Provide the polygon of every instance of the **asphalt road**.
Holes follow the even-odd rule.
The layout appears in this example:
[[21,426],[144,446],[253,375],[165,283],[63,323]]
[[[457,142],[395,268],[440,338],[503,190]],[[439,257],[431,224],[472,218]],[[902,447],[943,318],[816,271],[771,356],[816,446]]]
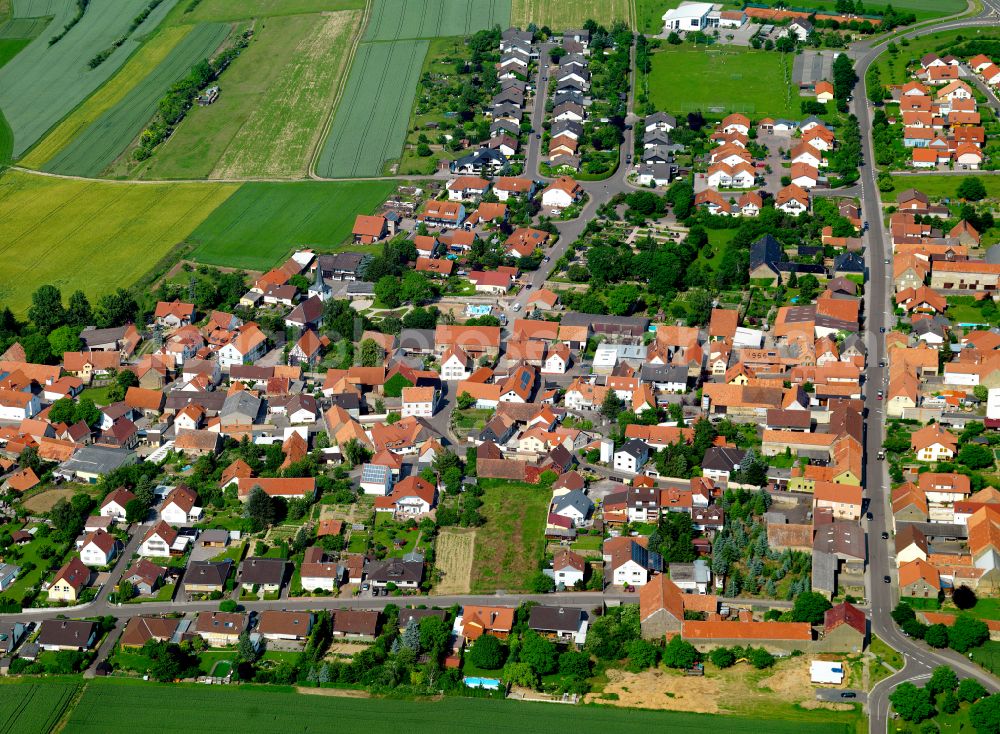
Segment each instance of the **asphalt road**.
[[[863,135],[863,164],[860,182],[863,218],[869,222],[867,252],[869,276],[865,300],[868,361],[865,372],[866,446],[865,487],[873,519],[868,521],[869,547],[868,599],[871,605],[871,632],[905,656],[904,669],[877,684],[868,697],[869,729],[873,734],[886,734],[889,715],[889,695],[901,682],[924,680],[936,665],[949,665],[962,677],[974,677],[991,691],[1000,691],[1000,680],[954,652],[934,650],[903,635],[889,615],[899,597],[892,542],[881,540],[881,533],[891,531],[890,486],[886,463],[876,459],[884,437],[885,420],[882,402],[875,397],[887,374],[887,369],[880,365],[887,355],[881,329],[891,330],[892,270],[884,261],[893,257],[883,224],[881,200],[876,180],[871,132],[872,109],[868,102],[865,76],[870,64],[887,48],[888,40],[877,44],[865,43],[851,51],[860,81],[856,89],[854,107]],[[986,0],[986,9],[978,16],[946,22],[904,34],[909,38],[949,29],[996,26],[999,0]],[[893,583],[883,582],[888,575]]]

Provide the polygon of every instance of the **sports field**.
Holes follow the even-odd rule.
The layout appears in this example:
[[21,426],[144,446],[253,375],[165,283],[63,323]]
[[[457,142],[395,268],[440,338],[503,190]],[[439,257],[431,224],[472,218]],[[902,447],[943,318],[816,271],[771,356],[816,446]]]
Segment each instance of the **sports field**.
[[306,182],[280,183],[250,182],[245,184],[187,237],[187,241],[197,245],[192,257],[205,263],[259,270],[267,270],[293,249],[304,246],[325,250],[337,248],[349,237],[356,214],[370,214],[395,188],[396,183],[389,181],[340,182]]
[[50,132],[19,161],[20,165],[29,168],[40,168],[85,129],[122,100],[139,82],[150,74],[191,30],[193,25],[163,29],[142,46],[112,78],[71,113]]
[[155,155],[134,170],[134,175],[154,179],[305,177],[311,153],[319,143],[323,126],[346,72],[352,41],[360,31],[361,12],[356,10],[332,13],[282,16],[258,20],[251,44],[234,62],[220,81],[222,91],[217,102],[207,107],[193,107],[170,139],[156,151]]
[[[540,703],[449,697],[435,702],[307,695],[249,687],[159,685],[140,681],[92,680],[68,720],[65,731],[71,734],[103,734],[120,729],[122,700],[129,701],[129,726],[135,730],[157,734],[179,734],[225,730],[238,720],[241,733],[326,731],[334,720],[336,731],[346,734],[448,734],[469,731],[471,722],[488,722],[488,731],[500,734],[547,734],[556,730],[569,730],[581,734],[647,734],[653,730],[676,734],[700,734],[710,728],[730,734],[798,734],[847,734],[848,728],[843,724],[821,724],[669,712],[616,709],[597,706],[562,706]],[[165,716],[163,712],[180,699],[185,703],[183,716]]]
[[78,687],[76,683],[62,682],[38,681],[29,683],[8,683],[0,684],[0,734],[48,734],[60,719]]
[[389,43],[362,43],[358,47],[343,95],[338,105],[331,128],[316,165],[316,174],[329,178],[346,178],[382,175],[386,162],[399,157],[405,136],[408,117],[414,98],[417,79],[429,44],[427,40],[408,40]]
[[634,28],[634,20],[632,16],[632,0],[574,0],[570,2],[563,0],[512,0],[511,20],[512,24],[524,28],[532,22],[539,26],[547,26],[556,31],[581,27],[586,20],[592,19],[609,27],[613,21],[622,20]]
[[156,111],[157,105],[172,84],[185,76],[194,64],[212,55],[229,33],[230,25],[217,23],[198,25],[174,46],[163,60],[113,106],[98,117],[41,167],[47,171],[79,176],[97,176],[111,164],[142,131]]
[[[75,12],[75,3],[70,0],[45,0],[27,4],[15,3],[17,16],[27,15],[26,8],[34,14],[55,14],[51,27],[0,70],[0,104],[14,133],[13,157],[18,158],[56,123],[112,76],[138,46],[140,37],[156,27],[178,0],[164,0],[135,32],[96,69],[88,68],[87,61],[125,33],[132,18],[145,8],[149,0],[92,0],[84,16],[62,40],[52,46],[47,45],[53,28],[61,29]],[[54,13],[39,12],[47,8],[59,11]]]
[[[177,22],[185,23],[211,21],[211,22],[315,13],[315,12],[360,9],[364,7],[364,0],[201,0],[194,10],[174,15],[173,19]],[[189,0],[184,0],[185,8]]]
[[652,69],[649,79],[651,101],[655,108],[677,114],[700,109],[706,116],[719,117],[735,111],[751,116],[796,116],[800,115],[798,95],[791,95],[791,56],[736,47],[716,47],[666,46],[652,56]]
[[[511,13],[511,0],[374,0],[371,18],[363,38],[364,41],[384,41],[405,39],[471,35],[477,31],[499,25],[504,29],[510,25]],[[603,2],[609,0],[593,0]]]
[[42,284],[51,283],[68,292],[80,288],[93,300],[118,286],[128,286],[149,270],[238,187],[225,184],[134,184],[61,179],[8,170],[0,179],[0,258],[4,263],[0,287],[0,301],[21,313],[30,303],[31,293]]

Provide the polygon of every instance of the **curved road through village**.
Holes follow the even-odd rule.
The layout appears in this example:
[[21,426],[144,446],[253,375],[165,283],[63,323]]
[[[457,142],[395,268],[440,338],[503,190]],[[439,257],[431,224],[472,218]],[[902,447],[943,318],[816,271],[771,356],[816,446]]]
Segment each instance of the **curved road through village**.
[[[863,216],[869,223],[867,247],[868,280],[865,299],[868,364],[866,368],[866,488],[873,520],[868,523],[869,555],[869,595],[872,633],[905,656],[904,669],[880,682],[869,694],[869,731],[873,734],[886,734],[889,716],[889,695],[901,682],[926,680],[935,666],[948,664],[962,677],[976,678],[992,692],[1000,691],[1000,680],[962,656],[947,650],[935,650],[902,634],[889,615],[898,597],[892,541],[881,541],[881,534],[888,531],[890,485],[887,468],[877,457],[883,441],[885,422],[883,403],[875,397],[887,378],[885,345],[879,329],[892,327],[892,272],[886,261],[891,262],[892,250],[883,225],[882,205],[876,180],[871,129],[872,108],[868,100],[865,78],[868,68],[887,47],[889,42],[902,36],[913,38],[943,30],[997,26],[1000,21],[1000,0],[985,0],[985,7],[979,14],[931,25],[879,42],[858,44],[851,51],[860,80],[856,89],[854,107],[863,135],[863,165],[861,173],[861,195]],[[882,582],[886,575],[892,579],[892,584]]]

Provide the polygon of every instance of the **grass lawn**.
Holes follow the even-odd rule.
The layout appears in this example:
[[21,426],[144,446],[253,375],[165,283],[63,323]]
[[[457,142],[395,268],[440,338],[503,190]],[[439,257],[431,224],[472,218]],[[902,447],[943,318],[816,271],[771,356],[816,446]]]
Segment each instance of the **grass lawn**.
[[591,19],[609,27],[615,20],[622,20],[632,25],[631,0],[574,0],[570,3],[566,0],[512,0],[511,23],[522,28],[533,22],[540,27],[546,25],[555,31],[560,31],[581,27],[586,20]]
[[390,181],[366,181],[362,182],[310,182],[276,183],[254,182],[246,183],[186,238],[198,247],[192,255],[196,260],[210,264],[261,270],[266,270],[278,263],[294,248],[308,246],[323,251],[337,250],[349,238],[356,214],[371,214],[392,192],[397,184]]
[[706,116],[721,117],[730,112],[739,112],[756,117],[765,116],[796,117],[800,115],[798,95],[791,95],[791,57],[777,53],[731,46],[699,47],[683,45],[663,47],[652,56],[652,70],[649,76],[650,100],[657,109],[679,114],[700,109]]
[[531,577],[538,571],[538,563],[543,553],[546,513],[551,493],[548,488],[529,484],[492,479],[480,479],[478,485],[484,489],[482,512],[486,518],[486,524],[476,532],[471,590],[475,593],[483,593],[500,589],[511,591],[526,590]]
[[965,610],[960,613],[977,618],[987,620],[1000,620],[1000,599],[984,597],[978,599],[976,605],[971,609]]
[[915,610],[925,610],[936,611],[940,609],[941,605],[937,598],[901,597],[901,602],[904,602],[908,604]]
[[0,300],[19,314],[27,309],[32,292],[43,284],[54,284],[67,294],[79,287],[94,304],[102,295],[118,287],[128,287],[157,264],[207,216],[238,188],[229,184],[172,184],[150,185],[56,179],[9,170],[0,177],[0,253],[6,262],[0,284]]
[[205,675],[210,674],[217,664],[224,662],[230,663],[233,661],[236,651],[232,649],[222,649],[218,650],[208,650],[199,654],[199,668]]
[[903,656],[878,637],[873,636],[869,648],[871,652],[894,669],[901,670],[904,664]]
[[[892,192],[883,193],[883,200],[889,200],[889,194],[911,188],[915,188],[926,194],[932,200],[939,200],[945,198],[955,198],[957,189],[963,178],[962,176],[918,175],[908,176],[901,176],[897,175],[892,177],[894,187]],[[989,198],[1000,199],[1000,176],[992,175],[988,172],[983,172],[975,175],[984,183]]]
[[[897,41],[898,53],[887,52],[879,56],[877,63],[883,84],[902,84],[910,79],[906,66],[914,67],[922,56],[929,52],[944,54],[954,45],[962,42],[956,40],[960,37],[965,40],[988,37],[997,38],[996,32],[983,34],[981,30],[961,29],[928,34],[908,41],[908,45],[902,45]],[[903,0],[912,5],[924,3],[929,6],[931,11],[937,9],[931,0]],[[954,7],[955,0],[946,0],[938,7],[949,12],[955,12]],[[908,8],[913,10],[921,18],[921,13],[915,8]],[[902,8],[907,6],[894,4],[893,8]],[[960,10],[966,6],[961,5]]]
[[102,406],[108,405],[111,401],[109,397],[109,392],[113,385],[107,385],[107,386],[87,388],[82,391],[79,397],[82,398],[87,397],[94,401],[95,405]]
[[990,640],[980,647],[976,648],[971,651],[972,659],[975,663],[997,675],[1000,675],[1000,641],[994,641]]
[[245,548],[245,543],[238,543],[232,545],[219,555],[212,558],[213,561],[232,560],[235,564],[239,564],[243,557]]
[[601,550],[603,546],[603,537],[594,535],[586,535],[584,536],[580,536],[572,543],[571,548],[574,550]]
[[[376,513],[374,535],[374,545],[386,548],[388,557],[400,557],[414,550],[419,532],[419,528],[415,527],[408,531],[403,524],[391,519],[391,513]],[[405,543],[398,548],[393,541],[400,540]]]
[[989,325],[998,321],[995,317],[992,322],[983,315],[980,303],[975,301],[971,296],[948,297],[948,305],[947,314],[950,319],[959,324],[976,324]]
[[302,695],[259,687],[226,687],[184,686],[185,716],[165,720],[162,710],[178,697],[178,686],[117,679],[97,679],[91,682],[67,722],[66,730],[79,734],[103,734],[120,726],[120,701],[127,700],[136,707],[129,722],[133,728],[168,734],[213,730],[239,719],[242,732],[301,731],[303,721],[338,721],[337,730],[346,734],[368,734],[372,731],[407,731],[416,734],[447,734],[468,729],[464,721],[490,721],[490,732],[517,734],[544,732],[567,728],[579,734],[602,734],[611,730],[619,734],[646,734],[652,730],[681,734],[702,734],[708,727],[731,734],[844,734],[854,730],[844,723],[789,721],[763,715],[757,718],[618,709],[598,706],[555,706],[547,704],[486,699],[447,697],[439,701],[416,701],[401,699],[369,699]]
[[[22,576],[3,592],[2,598],[10,599],[20,602],[27,589],[38,585],[49,575],[48,568],[51,559],[43,558],[41,554],[44,549],[53,548],[65,554],[65,547],[60,548],[50,536],[42,537],[37,537],[24,546],[18,546],[19,555],[16,559],[10,554],[5,554],[6,562],[23,567],[29,562],[34,564],[35,568]],[[17,525],[12,528],[20,529]],[[56,557],[61,558],[57,553]]]
[[253,41],[221,78],[222,92],[217,102],[207,107],[193,107],[173,135],[157,151],[154,156],[135,170],[140,177],[159,179],[270,177],[305,177],[310,155],[319,143],[322,127],[346,72],[352,40],[360,30],[361,11],[315,15],[287,15],[260,20],[255,24]]
[[368,534],[363,532],[355,533],[352,532],[347,547],[348,552],[353,553],[367,553],[369,542]]

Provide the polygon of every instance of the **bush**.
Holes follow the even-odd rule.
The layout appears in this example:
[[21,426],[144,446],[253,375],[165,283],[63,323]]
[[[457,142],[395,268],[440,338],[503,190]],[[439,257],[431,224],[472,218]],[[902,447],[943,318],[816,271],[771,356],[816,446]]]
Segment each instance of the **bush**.
[[475,667],[487,670],[496,670],[502,668],[506,655],[506,649],[499,639],[491,635],[482,635],[473,644],[469,651],[469,659]]
[[729,668],[736,662],[736,657],[730,648],[720,647],[712,650],[709,654],[709,658],[713,665],[721,669]]
[[976,679],[968,678],[961,681],[958,686],[957,694],[960,701],[973,703],[988,694],[986,690]]
[[952,596],[952,600],[956,607],[963,611],[975,607],[978,600],[974,590],[963,584],[954,590]]
[[692,667],[699,659],[699,654],[694,646],[680,637],[680,635],[675,635],[666,646],[663,653],[663,663],[668,667],[678,669],[687,669]]
[[948,646],[948,628],[943,624],[935,624],[928,627],[925,632],[923,638],[929,646],[940,649]]
[[766,669],[772,667],[775,663],[775,659],[773,655],[764,648],[757,648],[748,652],[748,659],[751,665],[757,669]]

